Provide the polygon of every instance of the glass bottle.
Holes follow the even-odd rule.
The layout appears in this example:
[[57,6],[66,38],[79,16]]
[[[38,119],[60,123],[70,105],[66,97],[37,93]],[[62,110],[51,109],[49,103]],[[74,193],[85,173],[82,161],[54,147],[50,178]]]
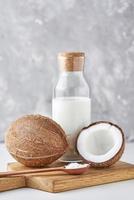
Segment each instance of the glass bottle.
[[52,118],[58,123],[59,123],[64,130],[66,134],[69,146],[67,152],[59,159],[65,162],[73,161],[77,161],[77,163],[80,159],[79,155],[77,154],[76,147],[76,139],[81,129],[87,126],[91,123],[91,105],[90,92],[89,87],[85,79],[83,72],[85,56],[85,54],[81,52],[67,52],[63,53],[59,53],[58,57],[60,70],[60,73],[58,82],[54,90],[54,93],[52,103]]

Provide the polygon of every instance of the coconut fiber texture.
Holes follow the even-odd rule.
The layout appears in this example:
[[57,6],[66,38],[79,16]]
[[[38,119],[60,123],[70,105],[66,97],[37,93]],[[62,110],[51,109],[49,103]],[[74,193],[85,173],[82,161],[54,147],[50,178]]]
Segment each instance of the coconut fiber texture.
[[14,121],[7,131],[5,140],[6,144],[6,146],[10,154],[19,162],[25,165],[25,166],[36,167],[41,167],[50,164],[56,160],[63,155],[66,150],[67,146],[68,146],[65,134],[63,130],[56,122],[51,119],[50,118],[39,115],[28,115]]

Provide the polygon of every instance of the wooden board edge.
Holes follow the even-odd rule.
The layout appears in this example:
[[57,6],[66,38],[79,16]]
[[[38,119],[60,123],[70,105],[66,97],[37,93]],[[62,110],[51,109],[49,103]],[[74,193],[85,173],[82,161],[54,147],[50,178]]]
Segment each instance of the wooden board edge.
[[[73,179],[71,180],[67,180],[69,181],[65,183],[65,181],[59,180],[55,180],[53,184],[53,192],[55,193],[67,191],[77,189],[89,187],[100,185],[112,183],[117,182],[129,180],[134,179],[134,168],[132,168],[128,170],[128,169],[117,170],[117,172],[109,175],[110,174],[104,175],[106,176],[100,175],[99,178],[98,176],[96,181],[94,178],[92,178],[92,183],[90,178],[89,180],[88,176],[86,180],[85,178],[84,181],[82,181],[79,179],[75,184]],[[120,174],[117,173],[120,171]],[[126,173],[125,177],[124,174],[124,173]]]
[[53,193],[54,191],[54,185],[53,180],[47,179],[48,178],[42,179],[42,177],[29,176],[27,177],[26,178],[26,185],[27,187],[36,189],[49,192]]
[[16,176],[18,177],[12,177],[0,178],[0,192],[2,192],[14,189],[21,188],[22,188],[26,186],[25,181],[25,177],[21,176]]

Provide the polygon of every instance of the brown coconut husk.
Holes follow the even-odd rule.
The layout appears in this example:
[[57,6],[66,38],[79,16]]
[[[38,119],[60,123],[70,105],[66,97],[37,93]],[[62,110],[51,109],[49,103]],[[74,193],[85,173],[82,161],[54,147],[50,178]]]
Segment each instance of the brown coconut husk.
[[64,154],[68,146],[64,130],[57,123],[51,119],[47,117],[39,115],[28,115],[18,119],[12,123],[7,132],[5,140],[6,146],[10,154],[19,162],[25,165],[25,166],[34,167],[41,167],[50,164],[56,160]]

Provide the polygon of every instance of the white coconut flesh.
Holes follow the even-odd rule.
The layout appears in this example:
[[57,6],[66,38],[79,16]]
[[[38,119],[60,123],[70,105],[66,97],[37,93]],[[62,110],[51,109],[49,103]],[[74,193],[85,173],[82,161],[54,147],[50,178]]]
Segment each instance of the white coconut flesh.
[[120,129],[113,125],[106,123],[99,123],[82,130],[77,140],[77,149],[80,154],[85,160],[90,161],[96,163],[100,163],[105,162],[109,160],[115,156],[119,151],[122,145],[123,141],[123,137]]

